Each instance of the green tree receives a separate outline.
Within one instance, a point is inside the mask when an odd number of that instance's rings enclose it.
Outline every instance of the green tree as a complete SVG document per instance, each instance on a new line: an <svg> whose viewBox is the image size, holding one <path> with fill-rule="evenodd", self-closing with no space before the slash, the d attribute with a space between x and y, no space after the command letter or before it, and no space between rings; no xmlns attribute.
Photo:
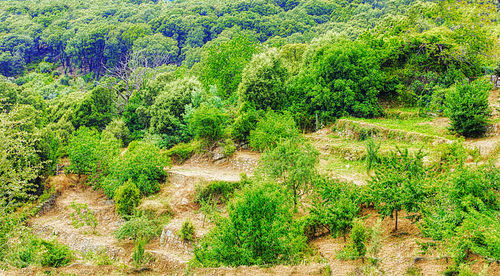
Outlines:
<svg viewBox="0 0 500 276"><path fill-rule="evenodd" d="M221 217L216 226L210 233L202 239L199 246L195 248L195 259L205 266L214 266L225 265L229 266L252 265L260 265L284 263L295 263L300 259L300 254L306 247L306 238L294 224L289 203L281 193L280 187L270 183L249 185L236 195L235 199L228 205L228 218Z"/></svg>
<svg viewBox="0 0 500 276"><path fill-rule="evenodd" d="M121 215L126 217L132 215L139 202L140 198L140 190L131 181L127 181L126 183L119 187L116 191L114 195L114 199L116 203L116 209L117 213Z"/></svg>
<svg viewBox="0 0 500 276"><path fill-rule="evenodd" d="M489 91L491 86L488 81L478 80L471 83L457 84L456 89L450 91L445 100L446 108L446 113L451 121L450 130L467 137L480 137L487 131L488 119L491 114L488 103Z"/></svg>
<svg viewBox="0 0 500 276"><path fill-rule="evenodd" d="M111 91L102 87L98 87L93 89L85 98L83 101L76 106L73 113L72 122L75 128L80 128L78 127L85 126L90 128L94 127L102 131L106 126L112 119L113 113L113 105Z"/></svg>
<svg viewBox="0 0 500 276"><path fill-rule="evenodd" d="M188 122L190 130L196 138L204 139L211 143L215 142L222 138L223 132L226 124L227 118L225 114L220 110L218 108L212 107L204 103L194 111Z"/></svg>
<svg viewBox="0 0 500 276"><path fill-rule="evenodd" d="M423 153L420 151L413 155L406 149L390 153L375 170L375 175L370 182L370 192L375 204L375 207L382 217L390 216L395 218L395 231L397 231L398 215L399 211L404 210L408 213L418 211L419 204L425 197L425 191L423 187L423 182L426 175L426 170L423 165Z"/></svg>
<svg viewBox="0 0 500 276"><path fill-rule="evenodd" d="M296 125L294 120L290 113L277 113L272 110L268 110L263 118L260 119L257 123L255 129L250 131L249 140L251 147L262 152L265 150L274 148L281 139L286 139L296 137L299 135L299 130Z"/></svg>
<svg viewBox="0 0 500 276"><path fill-rule="evenodd" d="M264 176L268 176L284 184L292 194L294 205L296 208L298 196L311 185L313 178L317 175L316 166L319 161L319 154L317 150L308 143L302 139L297 138L295 139L289 139L281 140L274 149L269 150L264 153L261 160L260 171Z"/></svg>
<svg viewBox="0 0 500 276"><path fill-rule="evenodd" d="M354 185L331 180L326 178L320 177L314 182L314 190L313 203L311 207L311 215L315 216L322 224L327 226L332 236L336 237L343 234L345 240L346 235L353 226L353 221L359 212L360 211L359 202L359 193Z"/></svg>
<svg viewBox="0 0 500 276"><path fill-rule="evenodd" d="M270 108L276 110L283 108L288 98L286 94L285 83L288 77L287 70L280 59L278 50L273 48L263 53L254 55L243 71L242 80L238 88L239 97L241 102L247 101L255 105L257 109L265 109Z"/></svg>
<svg viewBox="0 0 500 276"><path fill-rule="evenodd" d="M210 85L216 85L220 96L229 97L237 91L238 85L241 82L243 69L257 50L257 46L256 41L247 35L236 35L226 41L207 45L207 49L203 53L201 61L201 79L206 88Z"/></svg>

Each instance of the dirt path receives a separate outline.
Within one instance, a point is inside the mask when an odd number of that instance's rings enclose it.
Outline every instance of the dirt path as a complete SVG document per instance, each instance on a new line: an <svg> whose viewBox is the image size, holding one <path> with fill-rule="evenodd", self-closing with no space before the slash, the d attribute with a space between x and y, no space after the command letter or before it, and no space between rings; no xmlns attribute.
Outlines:
<svg viewBox="0 0 500 276"><path fill-rule="evenodd" d="M126 250L119 245L113 233L124 222L121 218L115 214L115 205L100 191L96 191L89 187L82 184L77 185L74 177L67 177L73 184L63 190L60 196L56 199L54 208L43 215L33 218L29 223L37 234L46 239L50 239L54 238L67 245L81 257L86 253L104 250L114 260L120 262L126 262L128 257ZM87 225L78 229L73 226L71 215L75 210L71 207L71 203L79 203L88 205L88 210L93 212L98 222L95 233L92 233L92 229ZM63 179L59 176L59 180Z"/></svg>

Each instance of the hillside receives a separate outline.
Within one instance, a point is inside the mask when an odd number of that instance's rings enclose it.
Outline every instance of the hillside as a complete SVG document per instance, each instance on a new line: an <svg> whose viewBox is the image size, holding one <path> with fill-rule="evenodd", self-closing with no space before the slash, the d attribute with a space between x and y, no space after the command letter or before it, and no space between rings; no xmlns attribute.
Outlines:
<svg viewBox="0 0 500 276"><path fill-rule="evenodd" d="M418 0L372 1L295 0L239 0L235 1L153 0L10 0L0 1L0 274L17 275L61 274L92 275L154 274L239 275L500 275L500 172L500 54L499 3L495 1Z"/></svg>

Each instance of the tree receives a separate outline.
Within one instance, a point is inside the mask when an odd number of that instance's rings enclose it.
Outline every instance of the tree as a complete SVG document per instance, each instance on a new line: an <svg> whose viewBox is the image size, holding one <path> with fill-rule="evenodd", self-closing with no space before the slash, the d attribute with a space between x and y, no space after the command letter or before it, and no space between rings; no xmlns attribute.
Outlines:
<svg viewBox="0 0 500 276"><path fill-rule="evenodd" d="M450 130L467 137L481 137L487 130L488 122L488 118L491 114L488 101L490 86L489 82L481 80L477 80L470 83L457 84L456 89L450 91L445 100L446 109L446 113L449 117L451 121Z"/></svg>
<svg viewBox="0 0 500 276"><path fill-rule="evenodd" d="M174 135L180 130L181 125L185 124L183 116L186 110L186 106L190 104L194 93L200 93L202 89L201 83L196 78L193 77L189 78L185 78L164 84L154 102L150 109L151 118L150 123L150 128L155 133Z"/></svg>
<svg viewBox="0 0 500 276"><path fill-rule="evenodd" d="M354 185L340 182L321 177L314 182L314 192L313 203L311 207L311 214L319 220L322 224L327 226L332 236L337 237L342 234L345 240L347 234L353 226L353 221L360 210L358 197L359 195L358 191Z"/></svg>
<svg viewBox="0 0 500 276"><path fill-rule="evenodd" d="M297 137L299 134L299 130L296 125L294 120L290 113L277 113L272 110L268 110L263 118L260 119L257 123L254 130L250 130L249 141L251 147L262 152L265 150L274 148L281 139L285 139Z"/></svg>
<svg viewBox="0 0 500 276"><path fill-rule="evenodd" d="M102 131L106 126L112 120L113 112L112 98L111 91L105 88L101 87L96 87L88 94L82 102L78 104L73 113L72 122L75 128L80 128L78 127L85 126L91 128L96 128Z"/></svg>
<svg viewBox="0 0 500 276"><path fill-rule="evenodd" d="M2 210L8 212L15 210L21 202L32 199L36 190L36 181L40 174L43 165L40 161L35 146L35 141L30 139L30 134L22 130L24 122L13 120L9 114L4 113L0 113L0 181L3 185L0 185L0 205Z"/></svg>
<svg viewBox="0 0 500 276"><path fill-rule="evenodd" d="M219 94L224 97L229 97L237 91L238 85L241 81L243 69L257 50L256 42L247 35L236 35L227 41L223 42L215 43L207 47L206 51L203 53L201 61L201 80L205 86L214 85L217 87Z"/></svg>
<svg viewBox="0 0 500 276"><path fill-rule="evenodd" d="M297 199L301 192L307 188L311 184L312 180L316 175L316 166L319 161L319 153L310 144L299 138L281 140L274 149L269 150L264 153L261 160L260 171L264 176L268 176L284 184L291 192L293 196L294 207L297 207Z"/></svg>
<svg viewBox="0 0 500 276"><path fill-rule="evenodd" d="M380 64L377 59L377 53L367 45L361 42L338 39L320 47L311 47L312 53L306 53L306 61L300 73L290 81L289 88L290 100L296 108L292 109L292 113L305 113L306 120L310 122L313 114L318 113L321 120L329 121L342 116L350 115L358 117L374 117L380 115L382 111L378 103L378 96L383 86L384 75L380 69Z"/></svg>
<svg viewBox="0 0 500 276"><path fill-rule="evenodd" d="M105 68L107 72L108 78L106 81L102 81L101 84L109 89L114 91L119 98L114 101L121 111L127 106L132 95L142 90L149 80L155 80L158 73L158 67L165 64L169 61L169 57L168 53L151 51L153 52L136 51L127 55L117 63L115 67L109 68Z"/></svg>
<svg viewBox="0 0 500 276"><path fill-rule="evenodd" d="M253 265L265 265L283 263L294 263L299 260L300 254L306 247L306 238L294 224L289 203L281 193L281 189L274 184L267 183L252 185L247 185L230 203L228 207L228 218L220 217L216 227L206 236L202 240L199 246L195 248L195 259L205 266L214 266L225 265L230 266Z"/></svg>
<svg viewBox="0 0 500 276"><path fill-rule="evenodd" d="M238 88L239 97L241 102L247 101L255 105L257 109L265 109L269 108L276 110L283 108L287 98L285 87L285 83L287 79L287 71L279 57L279 52L274 47L263 53L254 55L243 71L242 80Z"/></svg>
<svg viewBox="0 0 500 276"><path fill-rule="evenodd" d="M390 216L395 218L395 227L394 231L397 231L398 212L402 210L409 212L414 212L418 210L419 203L425 198L425 193L423 187L423 181L426 175L426 171L422 162L423 155L421 151L413 155L406 149L390 153L375 170L375 175L370 182L370 191L374 201L375 207L382 217Z"/></svg>
<svg viewBox="0 0 500 276"><path fill-rule="evenodd" d="M218 108L212 107L207 104L203 103L200 107L195 110L189 119L188 123L191 133L197 138L204 139L211 143L215 142L222 138L223 132L226 124L227 118L225 114L220 110Z"/></svg>

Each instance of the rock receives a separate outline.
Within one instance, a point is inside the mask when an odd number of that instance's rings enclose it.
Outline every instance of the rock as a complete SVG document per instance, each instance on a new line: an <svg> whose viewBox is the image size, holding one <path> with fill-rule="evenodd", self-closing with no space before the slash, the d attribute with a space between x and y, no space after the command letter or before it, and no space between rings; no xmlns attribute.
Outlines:
<svg viewBox="0 0 500 276"><path fill-rule="evenodd" d="M219 164L226 162L228 160L225 158L221 158L223 159L220 159L214 162L214 164L218 165Z"/></svg>
<svg viewBox="0 0 500 276"><path fill-rule="evenodd" d="M218 147L213 151L212 156L212 161L215 161L213 162L226 158L226 156L227 155L223 154L223 150L222 147Z"/></svg>
<svg viewBox="0 0 500 276"><path fill-rule="evenodd" d="M182 198L181 203L181 205L188 205L189 201L187 198Z"/></svg>

